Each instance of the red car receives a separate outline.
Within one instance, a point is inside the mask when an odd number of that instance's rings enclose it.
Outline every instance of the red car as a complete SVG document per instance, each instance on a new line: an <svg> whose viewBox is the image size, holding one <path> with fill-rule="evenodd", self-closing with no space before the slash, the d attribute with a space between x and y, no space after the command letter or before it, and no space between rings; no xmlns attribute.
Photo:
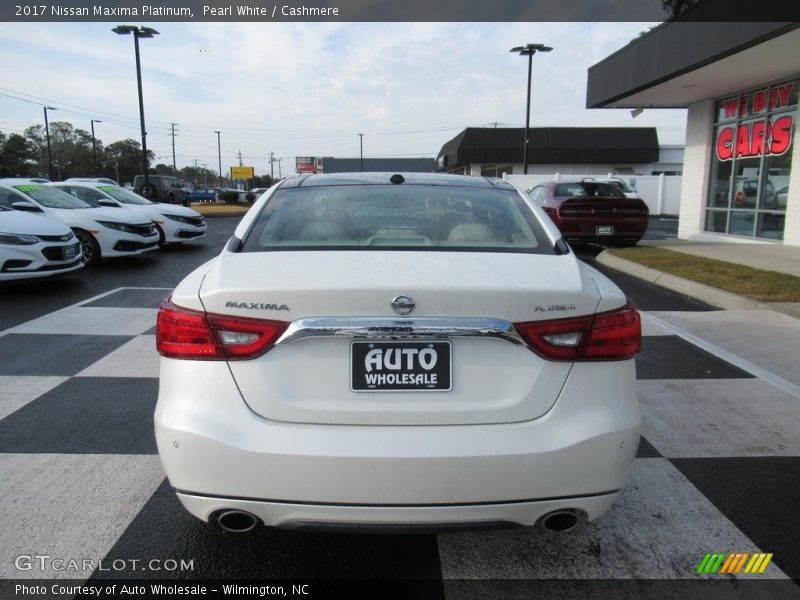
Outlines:
<svg viewBox="0 0 800 600"><path fill-rule="evenodd" d="M623 246L633 246L642 238L647 229L649 221L649 211L646 204L640 198L629 198L614 184L585 180L587 181L551 181L536 186L528 192L532 200L543 208L559 229L568 242L591 242Z"/></svg>

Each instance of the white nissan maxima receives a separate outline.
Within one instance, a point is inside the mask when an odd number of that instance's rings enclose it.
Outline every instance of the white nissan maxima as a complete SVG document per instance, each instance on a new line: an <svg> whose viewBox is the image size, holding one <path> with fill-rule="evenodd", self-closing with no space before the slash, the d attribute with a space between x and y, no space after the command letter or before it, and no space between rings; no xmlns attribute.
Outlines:
<svg viewBox="0 0 800 600"><path fill-rule="evenodd" d="M55 182L48 185L58 188L96 207L102 206L128 209L154 222L159 235L159 244L181 243L205 237L207 226L205 219L200 213L188 207L152 202L135 193L118 186L102 182L93 182L68 180L64 182Z"/></svg>
<svg viewBox="0 0 800 600"><path fill-rule="evenodd" d="M80 244L70 229L60 223L37 215L27 214L0 206L0 282L48 277L72 272L82 268Z"/></svg>
<svg viewBox="0 0 800 600"><path fill-rule="evenodd" d="M2 179L0 183L0 204L9 208L34 212L62 223L70 227L81 244L82 258L85 264L91 265L106 257L130 256L157 249L159 236L152 221L136 214L111 208L96 208L56 188L22 179Z"/></svg>
<svg viewBox="0 0 800 600"><path fill-rule="evenodd" d="M640 416L635 391L635 357L642 345L639 312L610 280L577 259L546 215L503 180L449 175L371 173L303 176L286 180L263 195L241 221L223 253L187 276L161 305L157 321L157 348L162 356L155 430L161 460L180 501L193 515L232 531L246 531L259 523L289 528L326 528L401 532L519 524L563 531L605 513L621 490L638 447Z"/></svg>

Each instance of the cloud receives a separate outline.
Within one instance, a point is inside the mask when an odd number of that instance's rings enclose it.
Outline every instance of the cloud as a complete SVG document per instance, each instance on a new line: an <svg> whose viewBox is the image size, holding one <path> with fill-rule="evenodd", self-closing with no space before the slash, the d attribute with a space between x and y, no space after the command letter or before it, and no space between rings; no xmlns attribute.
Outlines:
<svg viewBox="0 0 800 600"><path fill-rule="evenodd" d="M686 117L684 111L648 111L633 124L627 111L585 110L586 69L632 40L647 24L607 23L161 23L152 25L161 35L140 41L148 144L159 156L171 156L170 122L179 123L176 145L179 166L197 161L216 165L216 130L222 131L223 169L239 151L261 172L269 171L266 158L271 151L292 161L295 155L356 156L359 150L359 133L364 133L365 156L434 155L463 127L494 122L523 125L528 61L508 51L514 45L540 41L554 47L553 52L533 57L532 125L653 125L678 135ZM110 24L1 23L0 28L0 86L29 94L61 109L56 115L86 130L91 118L103 120L97 135L106 143L125 137L139 138L138 109L132 37L112 34ZM41 121L41 106L2 98L3 123L21 128Z"/></svg>

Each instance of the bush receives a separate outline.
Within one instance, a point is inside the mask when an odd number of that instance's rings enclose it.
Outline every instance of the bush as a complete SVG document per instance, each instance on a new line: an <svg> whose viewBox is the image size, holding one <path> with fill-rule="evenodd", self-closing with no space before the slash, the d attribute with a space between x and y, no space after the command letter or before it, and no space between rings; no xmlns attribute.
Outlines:
<svg viewBox="0 0 800 600"><path fill-rule="evenodd" d="M223 202L227 204L238 204L239 195L238 192L230 191L223 191L218 194L218 199Z"/></svg>

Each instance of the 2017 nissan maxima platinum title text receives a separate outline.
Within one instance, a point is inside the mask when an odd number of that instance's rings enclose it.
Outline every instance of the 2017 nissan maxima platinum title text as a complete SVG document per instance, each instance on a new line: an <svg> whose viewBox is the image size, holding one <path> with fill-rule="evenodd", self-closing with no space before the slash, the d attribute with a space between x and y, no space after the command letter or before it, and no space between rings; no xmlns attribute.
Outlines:
<svg viewBox="0 0 800 600"><path fill-rule="evenodd" d="M217 520L224 529L243 531L261 523L289 528L352 527L360 530L403 531L510 524L535 525L562 530L605 513L622 487L638 446L640 417L635 391L635 360L641 341L639 313L609 279L577 259L547 216L510 185L500 180L449 175L376 173L304 176L287 180L263 195L240 223L223 253L185 278L159 308L156 343L162 356L159 397L155 417L157 444L167 474L183 505L201 520Z"/></svg>

